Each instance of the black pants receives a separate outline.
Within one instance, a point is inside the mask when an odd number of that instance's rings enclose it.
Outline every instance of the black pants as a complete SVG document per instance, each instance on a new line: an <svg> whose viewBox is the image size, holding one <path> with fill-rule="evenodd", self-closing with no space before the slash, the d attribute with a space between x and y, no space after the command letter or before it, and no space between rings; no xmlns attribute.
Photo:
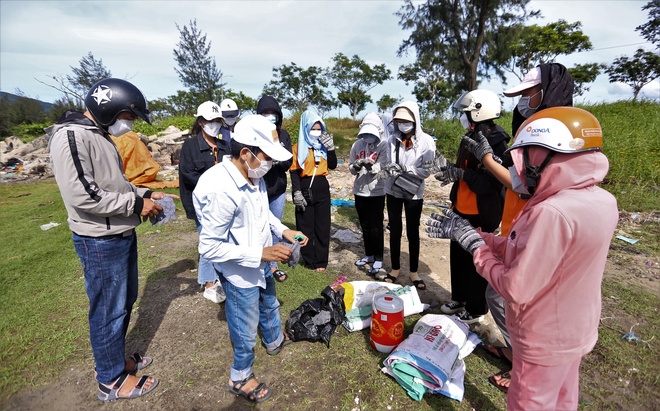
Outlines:
<svg viewBox="0 0 660 411"><path fill-rule="evenodd" d="M456 242L452 240L450 243L450 269L452 300L460 302L466 302L466 310L473 316L479 316L488 313L488 308L485 296L485 293L488 282L477 273L472 254L466 251ZM480 227L480 218L476 215L462 215L455 210L453 211L465 218L475 227Z"/></svg>
<svg viewBox="0 0 660 411"><path fill-rule="evenodd" d="M402 212L405 207L407 239L409 243L409 252L410 272L417 272L419 263L420 240L419 231L420 220L422 211L423 199L413 200L408 200L400 199L388 194L387 197L387 206L390 229L390 249L392 270L400 270L400 254L402 231Z"/></svg>
<svg viewBox="0 0 660 411"><path fill-rule="evenodd" d="M383 226L384 218L383 214L385 202L385 196L380 196L366 197L355 195L355 205L363 235L365 252L365 256L373 256L376 261L383 261L384 247L384 230Z"/></svg>
<svg viewBox="0 0 660 411"><path fill-rule="evenodd" d="M329 185L325 176L316 176L310 190L312 199L308 203L304 211L296 210L295 214L296 220L296 226L298 230L303 232L309 239L307 245L301 248L301 255L306 265L311 269L322 268L326 268L328 264L331 220L330 219L330 209L331 211ZM306 177L301 179L301 187L305 193L309 188L311 178Z"/></svg>

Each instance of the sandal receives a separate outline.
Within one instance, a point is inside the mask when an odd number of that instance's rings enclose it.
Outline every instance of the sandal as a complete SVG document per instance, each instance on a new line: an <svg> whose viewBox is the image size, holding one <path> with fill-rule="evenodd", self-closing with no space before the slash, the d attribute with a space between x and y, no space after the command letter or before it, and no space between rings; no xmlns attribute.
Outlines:
<svg viewBox="0 0 660 411"><path fill-rule="evenodd" d="M159 382L159 380L152 378L153 381L151 387L147 389L144 388L144 384L152 377L146 376L142 376L131 392L127 397L119 396L119 392L131 374L123 372L115 382L108 385L98 382L98 394L97 396L100 401L107 402L122 399L132 399L143 396L155 389Z"/></svg>
<svg viewBox="0 0 660 411"><path fill-rule="evenodd" d="M355 262L354 264L358 267L362 267L367 264L370 264L374 262L373 257L371 259L368 257L363 257Z"/></svg>
<svg viewBox="0 0 660 411"><path fill-rule="evenodd" d="M504 371L489 377L487 380L499 390L506 394L508 393L508 386L502 385L501 384L503 381L508 380L510 385L511 376L509 371ZM499 379L496 378L499 377Z"/></svg>
<svg viewBox="0 0 660 411"><path fill-rule="evenodd" d="M280 351L286 346L292 343L294 341L285 337L285 338L279 346L273 349L268 349L264 343L262 341L262 346L267 349L266 350L267 354L273 356L279 354Z"/></svg>
<svg viewBox="0 0 660 411"><path fill-rule="evenodd" d="M507 358L504 352L505 347L490 345L481 344L482 348L489 354L493 357L502 360L508 364L511 365L511 361ZM495 351L492 350L494 349Z"/></svg>
<svg viewBox="0 0 660 411"><path fill-rule="evenodd" d="M379 273L381 268L382 268L382 261L374 261L370 268L368 269L367 274L369 276L374 276Z"/></svg>
<svg viewBox="0 0 660 411"><path fill-rule="evenodd" d="M415 280L413 281L413 285L419 290L426 290L426 285L424 281L420 279L421 280Z"/></svg>
<svg viewBox="0 0 660 411"><path fill-rule="evenodd" d="M129 358L135 362L135 368L131 371L128 372L133 375L134 375L138 372L148 367L153 361L152 357L142 356L137 352L134 352Z"/></svg>
<svg viewBox="0 0 660 411"><path fill-rule="evenodd" d="M398 277L399 276L395 277L389 274L385 274L384 276L380 276L379 275L378 280L389 283L396 283Z"/></svg>
<svg viewBox="0 0 660 411"><path fill-rule="evenodd" d="M266 383L259 383L250 393L246 392L241 389L244 386L252 379L257 379L252 372L247 378L241 381L231 381L233 385L228 384L227 388L229 392L237 396L241 396L250 402L259 403L266 401L271 396L272 392ZM267 390L266 394L263 397L259 397L259 395L263 390Z"/></svg>
<svg viewBox="0 0 660 411"><path fill-rule="evenodd" d="M288 276L286 273L278 269L272 273L273 277L279 282L283 282L287 280Z"/></svg>

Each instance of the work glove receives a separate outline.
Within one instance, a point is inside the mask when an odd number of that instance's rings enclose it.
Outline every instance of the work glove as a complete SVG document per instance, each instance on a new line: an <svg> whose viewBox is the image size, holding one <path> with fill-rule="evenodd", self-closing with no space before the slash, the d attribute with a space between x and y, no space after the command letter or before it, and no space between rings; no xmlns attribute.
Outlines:
<svg viewBox="0 0 660 411"><path fill-rule="evenodd" d="M477 134L477 139L476 141L466 135L462 136L462 141L467 150L471 152L480 162L483 161L483 157L488 154L491 154L494 160L500 164L503 164L500 158L494 154L492 148L486 138L480 130Z"/></svg>
<svg viewBox="0 0 660 411"><path fill-rule="evenodd" d="M444 186L452 182L458 181L463 178L464 170L457 167L453 163L447 163L446 167L441 168L439 173L434 176L437 180L441 181L441 185Z"/></svg>
<svg viewBox="0 0 660 411"><path fill-rule="evenodd" d="M374 163L368 169L369 173L377 175L381 172L381 164L379 163Z"/></svg>
<svg viewBox="0 0 660 411"><path fill-rule="evenodd" d="M324 132L319 138L319 142L329 151L331 151L335 150L333 135L326 132Z"/></svg>
<svg viewBox="0 0 660 411"><path fill-rule="evenodd" d="M470 254L474 254L474 251L485 244L483 239L467 220L462 218L449 209L445 209L442 213L432 213L428 221L426 230L430 238L446 238L451 239L460 244L462 248L469 252Z"/></svg>
<svg viewBox="0 0 660 411"><path fill-rule="evenodd" d="M355 172L359 172L364 166L366 168L369 163L369 160L365 159L358 159L356 162L351 165L351 167Z"/></svg>
<svg viewBox="0 0 660 411"><path fill-rule="evenodd" d="M305 211L305 209L307 205L307 203L301 191L297 190L293 192L293 201L297 210L300 211Z"/></svg>
<svg viewBox="0 0 660 411"><path fill-rule="evenodd" d="M435 156L434 160L424 161L421 166L423 168L434 174L440 172L443 167L446 167L447 161L445 157L441 153L436 152L436 156Z"/></svg>

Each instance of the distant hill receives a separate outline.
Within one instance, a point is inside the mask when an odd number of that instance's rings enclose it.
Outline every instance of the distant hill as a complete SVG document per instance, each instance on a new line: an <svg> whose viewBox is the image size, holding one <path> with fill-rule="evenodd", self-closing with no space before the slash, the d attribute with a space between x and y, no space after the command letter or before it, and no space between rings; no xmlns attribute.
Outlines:
<svg viewBox="0 0 660 411"><path fill-rule="evenodd" d="M25 97L18 96L14 94L1 91L0 92L0 99L7 98L9 102L13 102L21 98L27 98ZM42 101L27 97L28 99L33 100L38 102L41 108L44 112L46 112L50 110L54 107L54 104Z"/></svg>

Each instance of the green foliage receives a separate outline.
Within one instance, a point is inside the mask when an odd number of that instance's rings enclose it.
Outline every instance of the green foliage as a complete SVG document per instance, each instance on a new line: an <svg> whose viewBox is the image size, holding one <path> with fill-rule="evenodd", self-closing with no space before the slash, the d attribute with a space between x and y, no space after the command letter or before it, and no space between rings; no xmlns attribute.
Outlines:
<svg viewBox="0 0 660 411"><path fill-rule="evenodd" d="M197 105L201 104L201 102L209 100L213 101L218 91L224 87L222 80L222 72L217 68L215 60L210 54L211 40L207 44L206 34L202 34L201 30L197 28L196 18L190 22L190 28L184 25L181 29L177 23L176 26L180 36L180 40L176 47L173 51L175 60L178 66L175 70L184 86L189 87L192 92L201 96L202 100Z"/></svg>
<svg viewBox="0 0 660 411"><path fill-rule="evenodd" d="M96 60L91 51L85 56L83 56L79 62L79 67L70 66L73 73L73 76L67 75L67 83L76 91L78 96L85 97L94 84L101 80L112 77L111 73L103 64L102 59Z"/></svg>
<svg viewBox="0 0 660 411"><path fill-rule="evenodd" d="M272 67L273 78L263 89L263 95L271 95L280 103L283 108L295 112L301 112L307 109L310 105L316 108L318 112L322 115L338 105L338 103L327 90L328 82L324 74L324 69L314 66L310 66L306 70L292 62L291 65L282 65L278 67Z"/></svg>
<svg viewBox="0 0 660 411"><path fill-rule="evenodd" d="M649 10L649 21L642 25L636 27L636 31L639 31L642 36L649 42L655 44L657 48L660 48L660 0L652 0L642 7L642 10Z"/></svg>
<svg viewBox="0 0 660 411"><path fill-rule="evenodd" d="M384 94L376 103L380 112L383 113L392 110L402 99L399 95L398 99L387 94Z"/></svg>
<svg viewBox="0 0 660 411"><path fill-rule="evenodd" d="M153 135L163 131L170 126L173 126L181 130L190 130L194 124L195 118L192 116L170 116L152 121L152 125L150 125L140 119L136 120L134 124L134 131L148 136Z"/></svg>
<svg viewBox="0 0 660 411"><path fill-rule="evenodd" d="M435 61L437 57L428 54L421 56L415 63L401 66L398 74L398 78L404 81L406 85L414 84L413 92L420 107L420 114L423 120L429 117L440 116L450 107L452 98L456 96L455 91L455 87L448 82L449 75L441 64Z"/></svg>
<svg viewBox="0 0 660 411"><path fill-rule="evenodd" d="M581 96L591 88L586 86L586 85L593 82L602 70L606 68L606 65L598 63L588 63L586 64L577 64L573 67L568 69L573 78L575 87L574 91L574 95Z"/></svg>
<svg viewBox="0 0 660 411"><path fill-rule="evenodd" d="M454 1L439 1L429 0L417 6L412 0L406 0L401 8L396 14L400 19L399 24L402 29L411 32L409 37L403 41L398 50L399 57L410 49L415 50L418 61L424 61L428 64L438 64L442 69L437 72L447 74L446 82L454 89L449 95L457 95L466 90L475 90L478 86L477 78L488 78L493 69L497 74L502 75L499 69L501 53L498 49L508 47L508 42L497 37L498 31L524 21L527 17L526 6L529 0L505 0L486 2L480 0ZM539 12L531 12L529 16L536 16Z"/></svg>
<svg viewBox="0 0 660 411"><path fill-rule="evenodd" d="M610 82L622 82L629 85L633 88L633 100L636 100L639 93L644 86L660 76L660 55L640 48L635 53L632 59L627 56L623 56L616 58L612 64L605 70L609 77Z"/></svg>
<svg viewBox="0 0 660 411"><path fill-rule="evenodd" d="M245 95L242 91L236 92L230 89L219 100L218 98L218 103L225 98L229 98L235 101L239 109L242 114L256 113L257 107L257 100Z"/></svg>
<svg viewBox="0 0 660 411"><path fill-rule="evenodd" d="M367 103L372 102L371 96L365 94L377 85L382 85L384 81L391 79L391 71L387 69L385 64L370 66L356 54L350 59L342 53L337 53L333 57L334 66L327 70L326 74L332 85L338 89L338 100L351 109L353 119L356 119L358 113L364 109Z"/></svg>
<svg viewBox="0 0 660 411"><path fill-rule="evenodd" d="M593 48L588 36L581 31L582 22L569 23L561 19L543 26L535 25L524 26L520 24L510 28L516 38L510 45L509 51L511 55L508 68L512 72L521 80L529 70L543 63L552 63L560 55L567 55L577 52L589 50Z"/></svg>
<svg viewBox="0 0 660 411"><path fill-rule="evenodd" d="M10 101L9 96L4 96L0 98L0 136L5 137L13 135L16 133L15 127L20 124L24 124L28 126L34 123L41 124L45 119L45 115L38 101L25 96L18 90L19 96L14 101Z"/></svg>
<svg viewBox="0 0 660 411"><path fill-rule="evenodd" d="M45 134L44 129L50 126L53 123L46 122L44 123L34 123L30 124L22 123L12 127L12 135L18 137L22 142L27 143Z"/></svg>

